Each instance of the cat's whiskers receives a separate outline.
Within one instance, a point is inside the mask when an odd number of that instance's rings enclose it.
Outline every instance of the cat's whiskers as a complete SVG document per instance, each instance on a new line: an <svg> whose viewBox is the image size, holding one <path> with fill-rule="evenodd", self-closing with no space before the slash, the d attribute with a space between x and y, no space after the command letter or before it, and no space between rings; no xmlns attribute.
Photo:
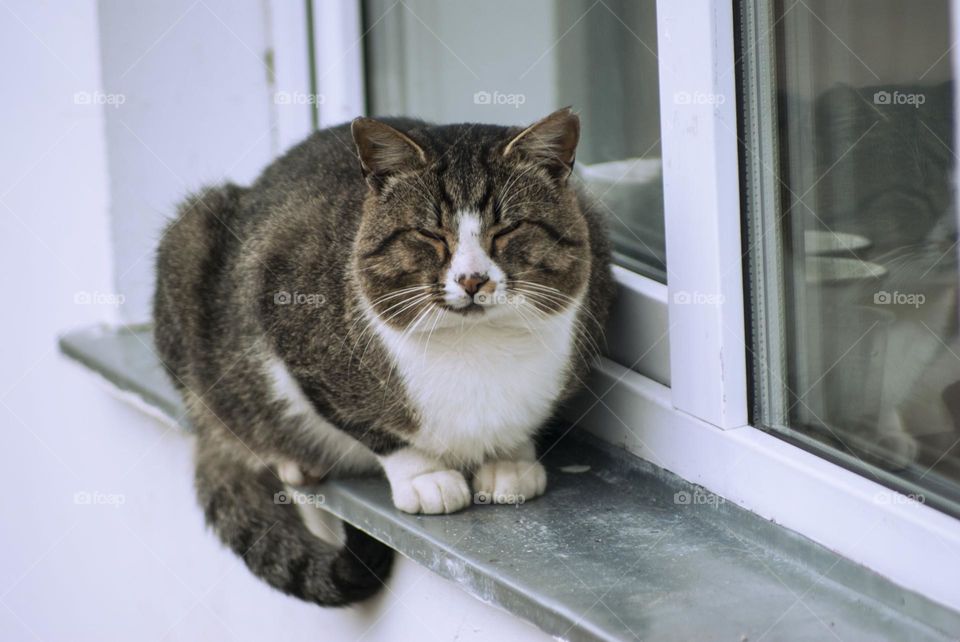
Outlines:
<svg viewBox="0 0 960 642"><path fill-rule="evenodd" d="M515 311L521 319L528 334L537 338L540 343L552 353L553 351L548 348L539 337L539 333L535 329L532 321L522 310L520 306L516 306ZM536 316L538 320L542 321L546 319L546 315L539 314L535 307L531 307L530 309Z"/></svg>
<svg viewBox="0 0 960 642"><path fill-rule="evenodd" d="M419 294L398 303L385 310L383 314L376 314L383 324L387 324L401 314L421 303L432 298L434 292L426 292L428 293ZM384 319L383 315L399 306L403 306L401 309Z"/></svg>
<svg viewBox="0 0 960 642"><path fill-rule="evenodd" d="M897 264L909 259L913 252L917 244L912 244L905 246L900 246L889 250L878 256L871 258L870 261L880 265L890 272Z"/></svg>
<svg viewBox="0 0 960 642"><path fill-rule="evenodd" d="M890 260L895 257L908 252L918 244L910 244L895 247L877 256L870 259L872 262L881 263Z"/></svg>
<svg viewBox="0 0 960 642"><path fill-rule="evenodd" d="M401 336L407 336L413 331L423 318L437 306L434 303L430 302L417 316L404 332ZM385 380L389 381L393 376L396 371L398 363L395 360L389 367ZM388 386L384 384L383 391L383 399L385 399L389 388ZM361 355L361 363L363 359Z"/></svg>
<svg viewBox="0 0 960 642"><path fill-rule="evenodd" d="M505 210L510 200L516 198L515 193L510 192L511 188L528 173L538 168L538 164L533 164L523 168L523 170L517 175L517 167L513 170L508 178L507 183L501 191L500 205L501 209Z"/></svg>
<svg viewBox="0 0 960 642"><path fill-rule="evenodd" d="M434 283L430 283L426 284L422 284L392 291L373 300L370 305L373 307L388 300L402 295L420 290L425 290L435 287Z"/></svg>
<svg viewBox="0 0 960 642"><path fill-rule="evenodd" d="M532 205L542 205L550 207L554 207L556 203L549 201L540 200L536 201L526 201L515 203L511 201L508 205L513 208L518 208L523 206Z"/></svg>
<svg viewBox="0 0 960 642"><path fill-rule="evenodd" d="M544 293L566 302L569 304L574 305L578 303L577 299L560 291L559 289L540 283L523 280L514 279L507 281L508 285L514 285ZM589 315L595 319L593 315Z"/></svg>
<svg viewBox="0 0 960 642"><path fill-rule="evenodd" d="M532 306L545 316L547 312L556 313L562 310L567 303L561 298L552 298L549 293L514 286L513 290L528 298ZM574 338L578 352L582 358L589 362L591 355L600 354L599 346L580 319L575 319L575 325L579 332L574 332ZM581 308L580 312L600 326L595 318L585 310Z"/></svg>
<svg viewBox="0 0 960 642"><path fill-rule="evenodd" d="M432 302L430 302L403 331L400 336L400 341L403 342L415 334L419 325L427 318L428 314L432 314L439 306ZM426 353L426 345L423 352Z"/></svg>
<svg viewBox="0 0 960 642"><path fill-rule="evenodd" d="M423 342L424 346L424 356L425 358L429 344L437 325L444 314L444 310L439 306L432 306L435 307L435 311L433 319L433 323L429 332Z"/></svg>
<svg viewBox="0 0 960 642"><path fill-rule="evenodd" d="M415 174L415 178L423 189L424 195L425 205L427 205L429 209L433 209L436 205L436 199L429 196L431 192L430 187L425 183L422 175L418 173L419 174Z"/></svg>
<svg viewBox="0 0 960 642"><path fill-rule="evenodd" d="M501 203L501 207L504 211L511 207L519 207L517 200L521 195L541 187L539 184L531 184L511 192L505 196Z"/></svg>
<svg viewBox="0 0 960 642"><path fill-rule="evenodd" d="M381 314L373 310L374 316L386 325L392 320L409 309L427 300L433 296L433 291L421 294L415 294L391 306ZM377 335L374 329L373 323L369 323L357 339L351 352L349 362L352 363L353 357L358 346L365 335L370 334L370 337L365 346L358 364L362 366L363 359L370 345ZM385 320L383 315L402 305L401 309Z"/></svg>
<svg viewBox="0 0 960 642"><path fill-rule="evenodd" d="M582 328L579 324L575 324L576 331L572 333L572 342L571 346L577 353L578 357L588 364L595 355L581 343L580 338ZM526 323L529 331L545 349L553 353L554 352L543 340L538 333L533 330L532 325L525 314L521 310L517 305L516 311ZM532 304L530 310L542 321L547 319L547 315L535 305ZM583 385L584 383L575 372L571 370L571 374Z"/></svg>
<svg viewBox="0 0 960 642"><path fill-rule="evenodd" d="M427 208L432 210L435 207L436 199L430 196L430 189L423 180L423 177L418 173L412 175L419 184L419 186L410 181L403 182L403 186L420 197Z"/></svg>
<svg viewBox="0 0 960 642"><path fill-rule="evenodd" d="M375 306L388 300L405 294L409 294L431 288L434 284L421 284L390 292L376 299L369 305L372 310ZM355 330L357 325L365 320L366 316L363 306L358 306L351 315L356 317L351 323L340 344L341 353L346 344L346 340L350 337ZM366 327L360 336L362 337L366 330Z"/></svg>
<svg viewBox="0 0 960 642"><path fill-rule="evenodd" d="M513 191L507 191L512 187L510 186L503 189L503 197L500 202L500 207L505 210L510 207L513 207L520 196L532 190L540 187L541 186L535 183ZM524 176L535 167L532 167L525 171L517 177L517 181ZM515 185L516 181L512 184Z"/></svg>
<svg viewBox="0 0 960 642"><path fill-rule="evenodd" d="M431 208L433 201L429 196L429 190L420 177L415 174L415 176L423 187L423 189L409 181L402 182L402 186L404 187L409 191L415 192L419 196L427 203L431 204Z"/></svg>
<svg viewBox="0 0 960 642"><path fill-rule="evenodd" d="M529 169L526 167L522 168L522 172L518 175L517 172L521 170L521 166L517 166L512 169L510 174L509 174L504 186L500 191L501 197L501 205L502 207L503 198L509 196L509 191L512 187Z"/></svg>
<svg viewBox="0 0 960 642"><path fill-rule="evenodd" d="M551 286L539 283L524 280L512 279L507 281L508 287L521 288L534 291L545 296L552 297L559 302L563 302L566 305L578 305L578 300L570 296ZM593 322L601 333L605 330L602 325L593 314L581 306L580 312L589 320Z"/></svg>

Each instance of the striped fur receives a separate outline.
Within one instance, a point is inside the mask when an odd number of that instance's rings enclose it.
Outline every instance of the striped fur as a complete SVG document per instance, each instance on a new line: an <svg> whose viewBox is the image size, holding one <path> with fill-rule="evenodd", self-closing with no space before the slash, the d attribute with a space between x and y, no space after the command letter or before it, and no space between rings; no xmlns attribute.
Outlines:
<svg viewBox="0 0 960 642"><path fill-rule="evenodd" d="M323 605L343 605L372 595L388 575L391 551L353 528L323 536L324 520L305 520L297 505L276 500L288 486L326 477L386 472L397 508L411 512L453 512L469 503L472 491L532 498L546 489L546 475L535 459L533 440L558 406L578 390L598 346L613 293L604 220L568 180L580 124L570 110L561 110L527 129L472 124L436 126L409 119L364 120L318 132L273 163L251 187L215 186L187 199L165 233L158 252L154 339L168 371L183 394L198 437L196 487L209 526L257 575L284 592Z"/></svg>

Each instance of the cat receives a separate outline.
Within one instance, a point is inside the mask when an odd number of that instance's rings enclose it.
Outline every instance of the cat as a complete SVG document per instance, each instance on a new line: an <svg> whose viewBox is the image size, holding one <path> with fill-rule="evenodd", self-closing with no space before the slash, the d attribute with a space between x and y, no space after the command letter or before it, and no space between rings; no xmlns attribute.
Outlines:
<svg viewBox="0 0 960 642"><path fill-rule="evenodd" d="M810 209L796 207L794 212L806 215L806 227L825 231L854 233L869 240L870 248L837 254L840 258L871 262L883 267L884 276L854 282L826 294L819 283L811 285L807 297L830 296L837 307L819 312L827 337L859 314L861 323L843 345L834 345L822 359L823 369L830 368L821 385L835 395L848 382L872 381L871 403L863 409L856 399L834 399L844 412L832 419L818 408L821 420L835 424L830 432L844 449L867 461L892 471L908 468L926 457L931 464L941 453L923 453L921 440L935 434L953 434L958 428L943 397L945 389L960 380L960 332L957 322L957 229L952 82L931 85L832 86L808 105L787 96L780 97L791 115L800 117L792 132L784 120L782 136L792 144L811 139L816 161L810 180ZM851 341L863 336L861 347L870 349L873 361L869 367L850 357ZM920 297L918 305L891 303L884 298L893 294ZM923 98L918 102L898 104L889 97L900 95ZM857 311L866 306L874 312L869 316ZM799 163L794 163L792 173L803 171Z"/></svg>
<svg viewBox="0 0 960 642"><path fill-rule="evenodd" d="M470 124L438 126L405 118L365 119L317 132L270 165L249 188L226 183L188 197L159 243L154 307L156 348L186 404L197 438L195 485L208 524L256 575L283 592L325 606L344 605L375 594L390 570L392 550L347 524L331 524L320 509L292 499L287 488L331 476L385 473L396 508L407 513L442 514L462 510L480 494L484 502L521 503L545 492L546 472L537 460L534 439L556 408L578 390L599 345L615 289L609 264L610 250L602 216L570 178L580 132L578 116L566 107L525 128Z"/></svg>

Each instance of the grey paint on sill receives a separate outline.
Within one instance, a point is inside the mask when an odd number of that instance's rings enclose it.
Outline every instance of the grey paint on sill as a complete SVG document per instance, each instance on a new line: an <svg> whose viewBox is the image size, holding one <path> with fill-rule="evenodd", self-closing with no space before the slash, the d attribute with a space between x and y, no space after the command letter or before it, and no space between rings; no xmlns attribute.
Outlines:
<svg viewBox="0 0 960 642"><path fill-rule="evenodd" d="M546 496L520 506L474 506L459 514L439 517L411 516L393 509L384 479L363 478L326 482L321 488L328 510L459 585L474 596L532 622L550 634L569 640L728 640L733 642L761 640L956 640L960 634L960 615L907 591L797 535L768 522L666 472L604 444L576 435L575 431L552 446L544 459L550 479ZM109 382L183 425L182 405L153 353L149 327L85 329L62 337L62 352L104 376Z"/></svg>

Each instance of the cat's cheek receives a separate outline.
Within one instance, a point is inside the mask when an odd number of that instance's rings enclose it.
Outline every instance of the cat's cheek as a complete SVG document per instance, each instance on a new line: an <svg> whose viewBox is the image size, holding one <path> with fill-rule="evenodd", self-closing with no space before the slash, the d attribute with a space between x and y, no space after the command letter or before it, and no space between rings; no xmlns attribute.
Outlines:
<svg viewBox="0 0 960 642"><path fill-rule="evenodd" d="M536 247L530 247L524 252L523 259L524 264L527 266L528 274L534 274L538 272L544 277L555 276L568 271L570 266L570 262L567 257L563 256L560 251L554 248L546 248L541 245ZM527 280L533 280L529 276Z"/></svg>
<svg viewBox="0 0 960 642"><path fill-rule="evenodd" d="M520 233L509 236L503 254L505 261L517 266L528 273L526 279L530 281L531 270L538 270L548 274L554 274L567 271L570 267L571 261L562 248L558 247L554 242L546 240L535 234L527 233Z"/></svg>
<svg viewBox="0 0 960 642"><path fill-rule="evenodd" d="M531 265L529 257L530 251L529 246L512 237L503 242L499 247L495 245L496 250L493 258L509 273L521 271Z"/></svg>
<svg viewBox="0 0 960 642"><path fill-rule="evenodd" d="M385 258L382 264L386 271L385 277L393 281L392 285L395 287L399 286L403 278L423 270L423 262L418 253L414 252L397 250L389 253Z"/></svg>
<svg viewBox="0 0 960 642"><path fill-rule="evenodd" d="M445 246L439 243L435 244L423 242L416 242L405 248L405 251L397 253L397 260L404 270L408 272L424 272L438 269L443 263L446 256Z"/></svg>

